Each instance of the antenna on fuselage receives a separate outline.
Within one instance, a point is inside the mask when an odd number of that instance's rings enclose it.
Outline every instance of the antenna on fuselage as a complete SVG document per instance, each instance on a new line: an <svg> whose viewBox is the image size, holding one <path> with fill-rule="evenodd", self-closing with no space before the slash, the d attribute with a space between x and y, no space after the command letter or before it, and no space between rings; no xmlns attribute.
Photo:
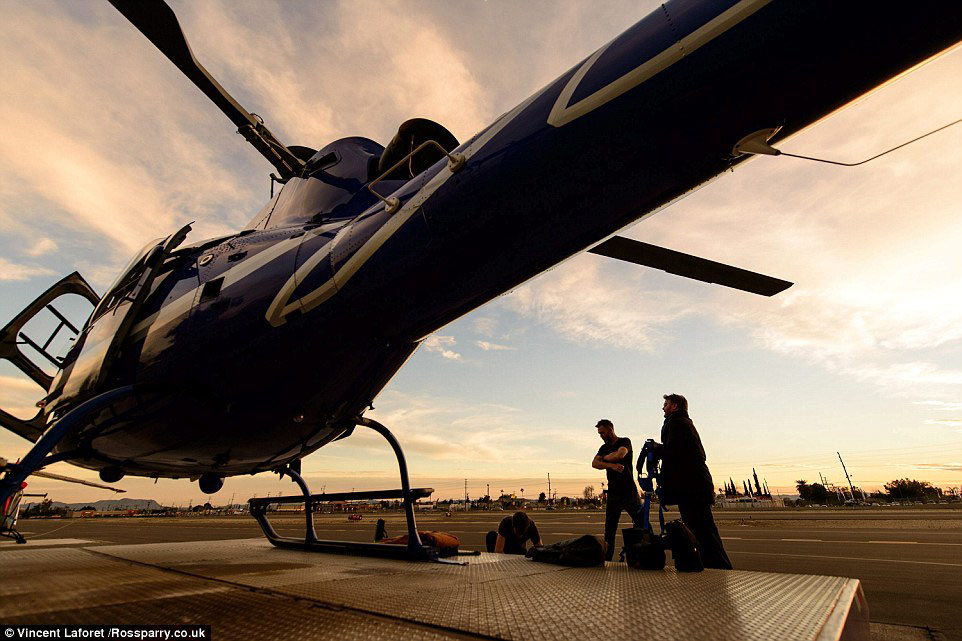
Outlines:
<svg viewBox="0 0 962 641"><path fill-rule="evenodd" d="M771 146L768 142L782 127L757 130L739 140L732 149L732 155L736 157L743 155L760 155L783 156L846 167L853 167L867 163L962 122L962 118L960 118L864 160L852 163L847 163L784 152Z"/></svg>

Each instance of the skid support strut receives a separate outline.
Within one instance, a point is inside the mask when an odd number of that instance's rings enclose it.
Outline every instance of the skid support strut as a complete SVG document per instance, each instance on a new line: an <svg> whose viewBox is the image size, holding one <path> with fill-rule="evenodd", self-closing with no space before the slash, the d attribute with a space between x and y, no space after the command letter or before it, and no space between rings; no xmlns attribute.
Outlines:
<svg viewBox="0 0 962 641"><path fill-rule="evenodd" d="M299 487L303 495L249 499L250 513L258 522L268 540L275 546L325 552L419 560L436 560L437 556L432 548L423 545L417 532L413 506L417 499L426 497L433 493L433 488L411 488L405 459L400 445L394 436L385 426L369 418L357 417L354 423L368 427L382 435L390 444L397 458L401 480L401 489L319 494L311 494L297 466L287 465L277 471L282 476L287 474ZM318 540L314 526L313 509L317 503L329 501L364 500L362 499L402 499L407 523L408 541L407 545ZM306 529L304 538L285 537L279 536L266 517L269 504L292 504L305 503Z"/></svg>
<svg viewBox="0 0 962 641"><path fill-rule="evenodd" d="M25 457L18 464L7 464L5 473L0 482L0 504L5 503L13 494L21 489L21 485L30 474L51 462L47 456L65 435L95 414L108 407L117 400L134 392L134 386L125 386L101 394L83 403L49 426Z"/></svg>

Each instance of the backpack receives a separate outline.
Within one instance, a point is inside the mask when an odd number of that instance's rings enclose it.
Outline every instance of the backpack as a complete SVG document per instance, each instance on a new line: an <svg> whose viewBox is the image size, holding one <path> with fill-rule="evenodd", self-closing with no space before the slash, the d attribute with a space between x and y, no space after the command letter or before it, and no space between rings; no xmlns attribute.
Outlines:
<svg viewBox="0 0 962 641"><path fill-rule="evenodd" d="M697 540L691 530L680 520L674 520L665 525L665 543L671 550L676 570L680 572L701 572L704 567L697 544Z"/></svg>
<svg viewBox="0 0 962 641"><path fill-rule="evenodd" d="M527 551L525 557L536 561L575 567L587 567L604 565L605 555L603 545L596 536L586 534L575 538L569 539L545 546L534 546Z"/></svg>
<svg viewBox="0 0 962 641"><path fill-rule="evenodd" d="M666 564L665 542L661 536L655 535L651 528L633 528L623 529L622 533L625 545L625 561L631 567L636 569L657 570L663 570Z"/></svg>

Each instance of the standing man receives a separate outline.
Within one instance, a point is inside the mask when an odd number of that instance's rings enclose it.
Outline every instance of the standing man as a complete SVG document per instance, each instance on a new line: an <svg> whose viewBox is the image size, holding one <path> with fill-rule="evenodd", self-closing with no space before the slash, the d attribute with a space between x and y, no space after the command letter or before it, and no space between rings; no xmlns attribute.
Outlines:
<svg viewBox="0 0 962 641"><path fill-rule="evenodd" d="M661 445L657 453L663 461L659 481L662 502L666 505L677 504L683 522L691 529L697 540L704 566L708 568L732 569L731 563L725 551L710 509L714 501L714 488L710 472L706 463L706 456L699 436L688 414L688 403L685 397L675 394L664 395L663 411L665 418L661 433Z"/></svg>
<svg viewBox="0 0 962 641"><path fill-rule="evenodd" d="M616 533L622 509L628 513L636 527L640 527L639 520L640 506L637 489L632 474L632 448L630 439L616 436L612 422L606 419L600 419L596 425L597 431L604 442L592 462L592 468L606 470L608 486L605 526L606 560L613 560Z"/></svg>

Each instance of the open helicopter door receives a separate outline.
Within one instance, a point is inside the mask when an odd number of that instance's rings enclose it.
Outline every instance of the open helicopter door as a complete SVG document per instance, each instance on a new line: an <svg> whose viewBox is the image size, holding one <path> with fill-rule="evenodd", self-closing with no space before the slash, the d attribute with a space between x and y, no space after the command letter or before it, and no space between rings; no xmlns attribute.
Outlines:
<svg viewBox="0 0 962 641"><path fill-rule="evenodd" d="M49 390L53 377L46 373L35 359L43 358L59 370L63 360L47 351L63 329L75 337L81 332L53 304L57 299L70 294L81 296L95 306L101 299L78 272L73 272L56 283L38 297L0 331L0 359L9 361L44 390ZM46 428L41 407L35 416L29 419L20 419L0 408L0 426L5 428L33 442L37 441ZM42 344L20 330L44 310L52 314L59 322ZM38 356L30 357L20 348L24 345L29 346Z"/></svg>

